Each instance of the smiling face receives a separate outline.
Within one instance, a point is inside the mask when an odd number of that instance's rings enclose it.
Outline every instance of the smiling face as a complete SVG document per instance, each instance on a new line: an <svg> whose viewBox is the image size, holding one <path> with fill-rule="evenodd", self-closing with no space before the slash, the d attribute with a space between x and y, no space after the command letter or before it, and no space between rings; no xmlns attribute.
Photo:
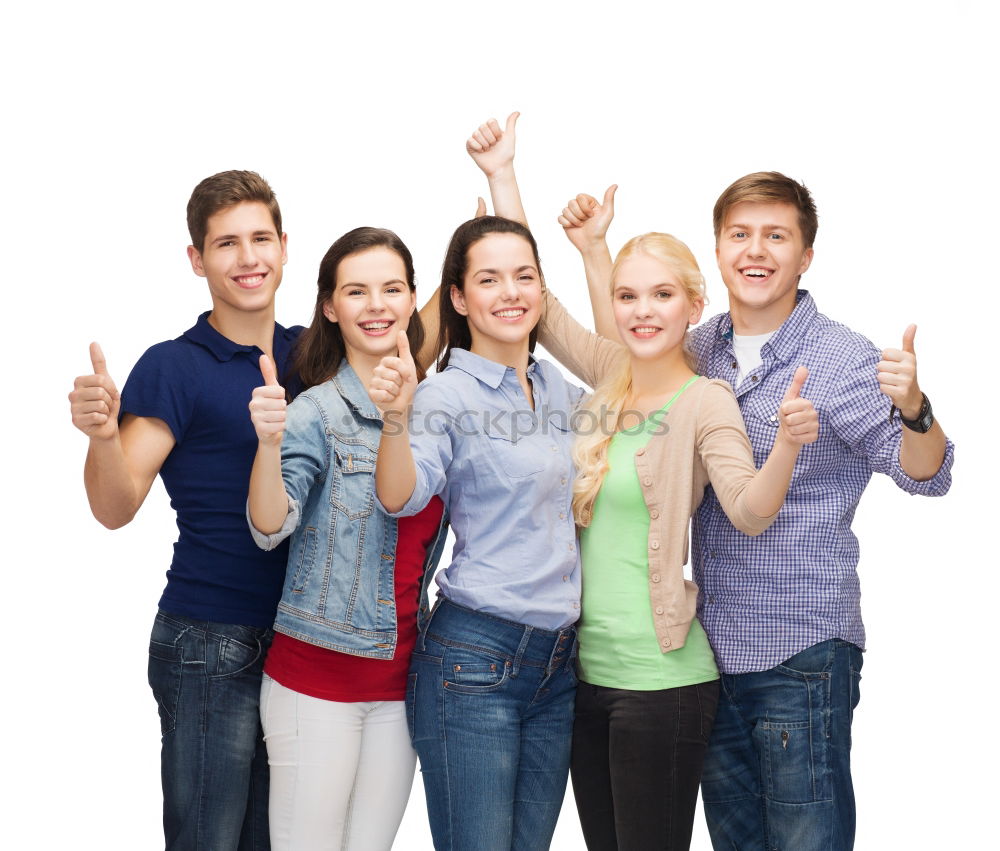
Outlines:
<svg viewBox="0 0 1000 851"><path fill-rule="evenodd" d="M261 202L243 202L219 211L208 218L204 246L201 252L193 246L188 246L188 254L194 273L207 279L213 302L213 314L233 315L273 309L274 295L281 281L283 266L287 259L286 236L278 233L267 206Z"/></svg>
<svg viewBox="0 0 1000 851"><path fill-rule="evenodd" d="M663 260L639 251L618 263L613 284L613 310L619 334L634 358L645 360L667 358L683 358L683 342L688 326L699 322L704 305L703 299L699 297L692 300L679 276Z"/></svg>
<svg viewBox="0 0 1000 851"><path fill-rule="evenodd" d="M502 361L510 351L528 345L529 336L541 317L541 279L532 247L522 236L511 233L491 233L471 245L468 250L466 268L462 289L453 286L451 292L452 303L456 311L467 318L472 338L473 351L486 357ZM505 351L504 356L490 354L501 350Z"/></svg>
<svg viewBox="0 0 1000 851"><path fill-rule="evenodd" d="M794 310L798 278L809 268L814 249L805 247L796 208L790 203L741 202L728 209L715 249L718 265L729 294L734 323L743 324L745 329L737 328L737 333L764 333L778 328Z"/></svg>
<svg viewBox="0 0 1000 851"><path fill-rule="evenodd" d="M346 256L337 266L335 290L322 309L327 319L339 325L349 361L353 364L363 359L376 361L396 352L398 331L407 329L410 317L415 307L415 294L408 286L406 268L399 254L389 248L380 246Z"/></svg>

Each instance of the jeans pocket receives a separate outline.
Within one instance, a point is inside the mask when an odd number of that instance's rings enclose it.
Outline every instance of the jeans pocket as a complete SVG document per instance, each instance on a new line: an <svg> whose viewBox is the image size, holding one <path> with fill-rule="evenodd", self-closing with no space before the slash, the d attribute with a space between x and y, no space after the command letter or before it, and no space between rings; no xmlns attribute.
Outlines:
<svg viewBox="0 0 1000 851"><path fill-rule="evenodd" d="M508 679L511 663L506 659L469 648L453 647L448 646L445 651L442 662L443 687L449 691L467 694L485 693L495 691L502 687Z"/></svg>
<svg viewBox="0 0 1000 851"><path fill-rule="evenodd" d="M162 737L172 733L176 725L176 714L179 701L182 676L182 655L176 645L150 639L147 675L149 684L157 703Z"/></svg>
<svg viewBox="0 0 1000 851"><path fill-rule="evenodd" d="M828 761L828 742L821 725L806 720L793 722L763 721L758 724L754 734L758 752L763 762L762 773L770 800L778 802L796 804L832 800L832 786Z"/></svg>
<svg viewBox="0 0 1000 851"><path fill-rule="evenodd" d="M259 639L247 639L255 641L252 645L243 640L224 635L213 635L218 642L218 656L216 670L211 674L212 679L218 679L236 676L254 667L257 662L261 668L264 649Z"/></svg>

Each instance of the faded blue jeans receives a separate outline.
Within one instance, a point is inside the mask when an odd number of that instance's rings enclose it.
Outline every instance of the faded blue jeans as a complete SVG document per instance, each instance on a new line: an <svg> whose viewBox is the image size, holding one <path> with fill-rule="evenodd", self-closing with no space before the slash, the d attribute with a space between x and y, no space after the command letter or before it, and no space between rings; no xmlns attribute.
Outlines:
<svg viewBox="0 0 1000 851"><path fill-rule="evenodd" d="M834 638L811 646L770 670L734 675L722 674L718 709L703 769L702 792L705 814L714 849L738 849L742 851L847 851L854 846L855 806L850 770L851 723L858 700L862 652L854 645Z"/></svg>
<svg viewBox="0 0 1000 851"><path fill-rule="evenodd" d="M441 851L540 851L549 847L563 801L569 768L576 680L573 668L576 651L576 631L573 626L557 631L539 629L461 607L442 599L436 606L412 656L407 693L407 719L414 746L418 752L435 848Z"/></svg>
<svg viewBox="0 0 1000 851"><path fill-rule="evenodd" d="M268 768L258 709L264 658L274 633L269 629L201 621L160 611L155 618L150 640L148 678L159 709L162 736L161 773L164 800L163 819L167 851L264 851L270 847L268 832Z"/></svg>

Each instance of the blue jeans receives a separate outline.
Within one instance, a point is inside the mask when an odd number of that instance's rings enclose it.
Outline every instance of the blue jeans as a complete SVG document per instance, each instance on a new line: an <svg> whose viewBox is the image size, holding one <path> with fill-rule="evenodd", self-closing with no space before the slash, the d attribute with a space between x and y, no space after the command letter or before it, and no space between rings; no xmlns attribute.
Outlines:
<svg viewBox="0 0 1000 851"><path fill-rule="evenodd" d="M706 819L714 848L747 851L837 851L854 848L855 806L850 771L851 723L858 700L862 652L854 645L834 638L811 646L770 670L721 677L721 690L717 714L704 765L702 791Z"/></svg>
<svg viewBox="0 0 1000 851"><path fill-rule="evenodd" d="M407 689L407 722L420 761L434 846L439 851L531 851L549 848L563 800L569 767L576 679L573 670L576 648L575 627L554 631L539 629L461 607L442 599L437 605L413 653Z"/></svg>
<svg viewBox="0 0 1000 851"><path fill-rule="evenodd" d="M160 611L155 618L150 640L148 678L159 709L162 736L161 763L164 832L168 851L237 851L262 851L269 848L267 758L260 727L259 702L263 664L273 633L268 629L201 621Z"/></svg>

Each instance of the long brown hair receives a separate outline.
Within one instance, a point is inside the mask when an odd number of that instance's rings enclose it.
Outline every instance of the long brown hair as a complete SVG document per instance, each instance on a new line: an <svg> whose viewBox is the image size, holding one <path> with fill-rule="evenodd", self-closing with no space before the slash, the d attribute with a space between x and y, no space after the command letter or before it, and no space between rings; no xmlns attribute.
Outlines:
<svg viewBox="0 0 1000 851"><path fill-rule="evenodd" d="M544 287L537 245L529 229L519 222L496 216L483 216L467 221L458 227L451 238L443 263L439 299L439 310L440 322L438 350L442 352L438 362L438 370L442 371L447 366L452 348L472 349L472 337L467 318L456 310L452 302L451 291L452 286L464 291L464 280L468 267L468 252L475 243L493 233L510 233L523 237L529 244ZM529 351L534 351L537 336L537 328L533 328L529 337Z"/></svg>
<svg viewBox="0 0 1000 851"><path fill-rule="evenodd" d="M318 287L316 302L312 323L299 338L294 357L295 370L305 389L322 383L335 375L347 351L339 324L326 319L323 308L333 295L339 266L346 257L377 247L385 247L399 255L405 267L407 284L412 293L416 288L412 255L400 238L391 230L369 227L360 227L346 233L333 243L320 263L317 283ZM412 353L419 352L423 344L424 330L418 311L414 310L408 320L407 335ZM424 370L417 363L417 378L423 380Z"/></svg>

